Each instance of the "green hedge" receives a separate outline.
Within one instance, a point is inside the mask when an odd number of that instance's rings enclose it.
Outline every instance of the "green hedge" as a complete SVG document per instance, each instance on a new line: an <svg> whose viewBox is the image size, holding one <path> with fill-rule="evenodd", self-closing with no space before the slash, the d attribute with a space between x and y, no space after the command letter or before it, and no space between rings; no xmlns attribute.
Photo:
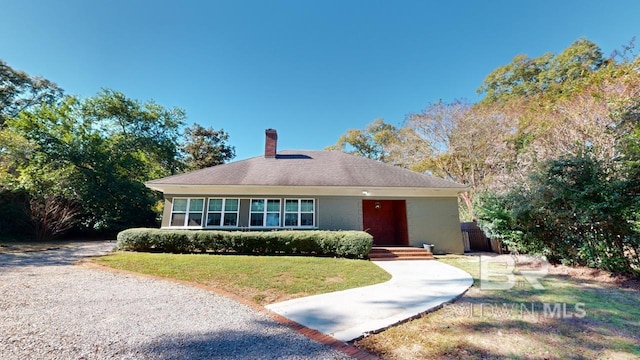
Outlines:
<svg viewBox="0 0 640 360"><path fill-rule="evenodd" d="M373 238L368 233L360 231L318 231L314 230L302 231L285 230L281 231L251 231L247 232L235 231L191 230L175 230L140 228L121 231L117 237L117 250L127 251L183 253L201 252L224 253L259 254L310 254L322 256L334 256L352 258L366 258L372 246Z"/></svg>

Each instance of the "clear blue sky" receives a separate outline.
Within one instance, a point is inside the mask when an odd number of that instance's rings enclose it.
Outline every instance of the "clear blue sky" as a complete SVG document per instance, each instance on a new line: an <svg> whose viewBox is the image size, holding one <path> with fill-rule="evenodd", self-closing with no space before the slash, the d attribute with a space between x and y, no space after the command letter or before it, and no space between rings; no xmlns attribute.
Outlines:
<svg viewBox="0 0 640 360"><path fill-rule="evenodd" d="M237 152L237 159L260 155L264 147L264 128L277 128L279 135L279 149L320 149L332 144L349 128L361 128L377 118L400 126L406 114L418 112L431 102L461 98L478 101L476 90L490 71L509 62L517 53L538 56L546 52L559 52L581 36L596 42L607 55L640 33L640 1L590 0L483 1L273 0L188 1L140 0L1 0L0 5L0 57L12 67L53 80L68 93L85 97L95 95L102 88L110 88L142 101L152 99L167 107L176 106L186 110L189 122L226 129Z"/></svg>

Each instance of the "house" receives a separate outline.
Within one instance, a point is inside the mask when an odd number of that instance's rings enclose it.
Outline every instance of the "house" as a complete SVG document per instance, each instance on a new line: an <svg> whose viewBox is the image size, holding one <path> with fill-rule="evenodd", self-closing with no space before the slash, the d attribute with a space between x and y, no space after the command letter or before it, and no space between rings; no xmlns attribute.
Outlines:
<svg viewBox="0 0 640 360"><path fill-rule="evenodd" d="M466 186L365 158L336 151L277 151L277 131L266 129L265 155L146 182L147 187L164 193L165 203L162 228L253 230L282 229L363 230L374 236L374 246L405 246L422 247L423 243L434 244L435 253L463 253L457 198L459 193L468 190Z"/></svg>

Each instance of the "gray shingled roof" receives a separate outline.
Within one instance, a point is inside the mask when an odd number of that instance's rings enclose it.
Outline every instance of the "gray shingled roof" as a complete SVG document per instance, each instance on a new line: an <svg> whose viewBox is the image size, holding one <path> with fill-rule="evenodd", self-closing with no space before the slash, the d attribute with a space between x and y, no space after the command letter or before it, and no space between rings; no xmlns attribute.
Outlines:
<svg viewBox="0 0 640 360"><path fill-rule="evenodd" d="M462 189L467 186L365 158L348 154L338 151L282 151L274 158L266 158L261 156L172 176L147 182L149 186L158 185L251 185L276 186L336 186L407 187L442 188Z"/></svg>

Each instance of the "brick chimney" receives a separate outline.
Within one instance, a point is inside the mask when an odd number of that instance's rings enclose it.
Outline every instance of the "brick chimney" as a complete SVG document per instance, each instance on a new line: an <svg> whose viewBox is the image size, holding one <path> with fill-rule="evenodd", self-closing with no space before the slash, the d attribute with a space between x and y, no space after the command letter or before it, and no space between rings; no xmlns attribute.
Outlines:
<svg viewBox="0 0 640 360"><path fill-rule="evenodd" d="M277 149L277 131L274 129L266 129L265 134L266 132L265 152L264 156L266 157L264 158L274 158L276 157Z"/></svg>

